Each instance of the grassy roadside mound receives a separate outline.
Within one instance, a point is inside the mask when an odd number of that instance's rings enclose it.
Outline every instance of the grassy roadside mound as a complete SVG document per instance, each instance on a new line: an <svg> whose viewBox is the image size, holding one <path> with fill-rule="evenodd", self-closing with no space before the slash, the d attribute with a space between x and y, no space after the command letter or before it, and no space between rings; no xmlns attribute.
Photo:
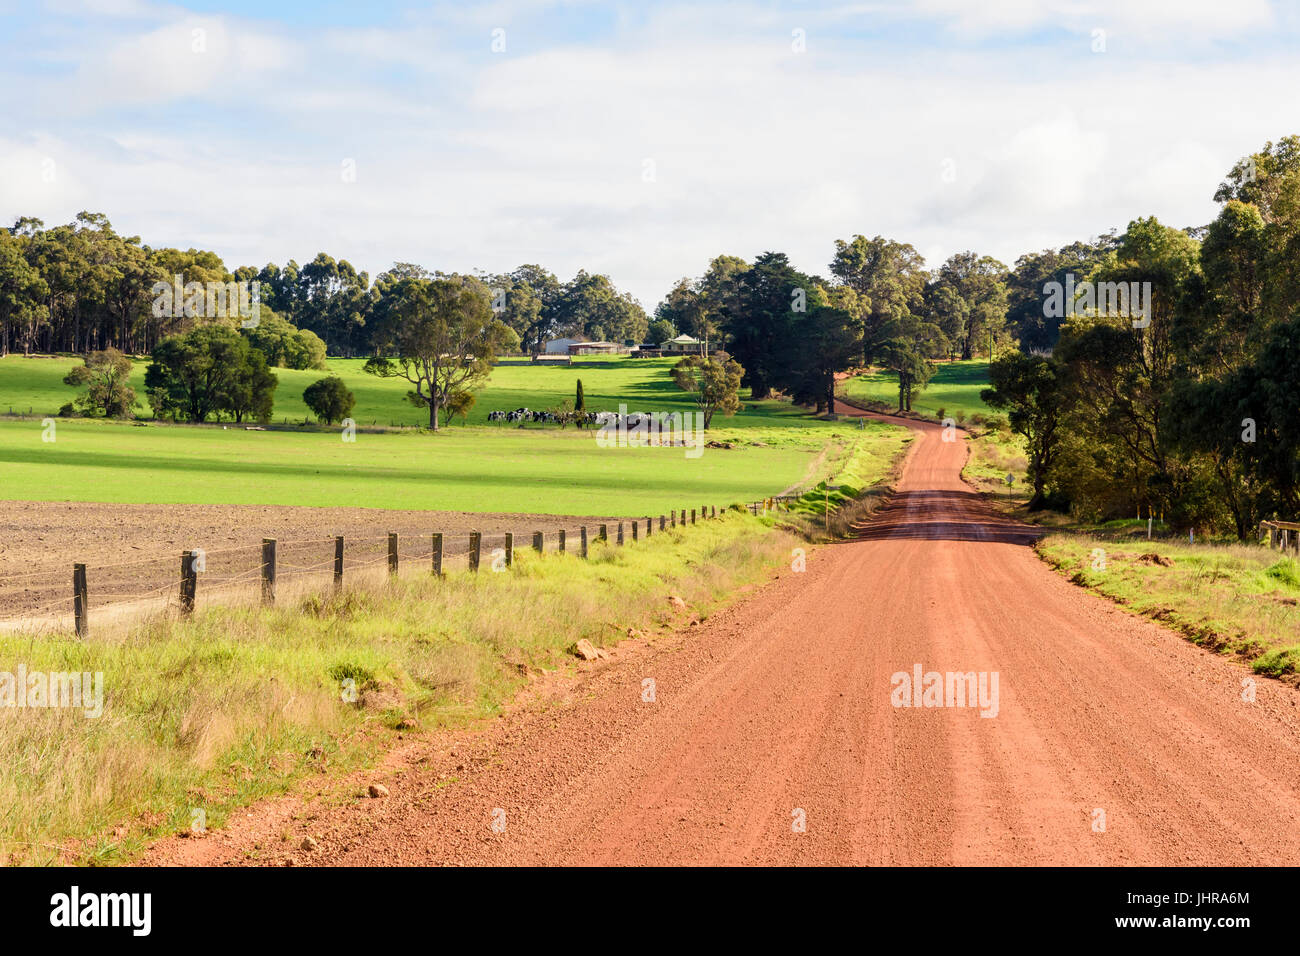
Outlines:
<svg viewBox="0 0 1300 956"><path fill-rule="evenodd" d="M604 646L637 631L650 633L701 618L790 555L797 538L761 519L729 511L715 520L664 532L622 547L593 542L590 559L519 552L509 572L453 573L346 589L337 596L307 598L279 609L211 607L188 621L156 618L118 637L77 641L66 636L6 635L0 638L0 670L103 672L103 716L89 718L78 708L0 708L0 857L6 863L114 863L128 858L154 836L189 830L194 811L203 810L208 827L219 827L232 809L287 790L304 775L366 765L397 737L494 714L541 668L569 667L571 646L582 637Z"/></svg>
<svg viewBox="0 0 1300 956"><path fill-rule="evenodd" d="M1255 673L1300 682L1300 563L1264 548L1245 545L1193 545L1163 541L1116 541L1088 535L1050 534L1037 544L1038 554L1074 582L1104 595L1133 613L1159 620L1183 632L1190 640L1210 650L1231 655L1250 665Z"/></svg>

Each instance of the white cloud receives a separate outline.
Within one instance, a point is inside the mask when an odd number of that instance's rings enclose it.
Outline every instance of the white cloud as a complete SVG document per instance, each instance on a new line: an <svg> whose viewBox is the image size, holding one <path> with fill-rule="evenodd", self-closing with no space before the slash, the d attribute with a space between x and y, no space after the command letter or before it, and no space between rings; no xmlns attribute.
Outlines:
<svg viewBox="0 0 1300 956"><path fill-rule="evenodd" d="M964 0L915 0L910 10L918 16L939 21L955 31L976 36L1021 32L1044 27L1054 27L1088 33L1096 27L1119 34L1127 33L1145 39L1163 38L1186 42L1191 32L1210 40L1258 31L1272 24L1274 17L1269 0L1234 0L1230 4L1217 0L1047 0L981 0L977 4Z"/></svg>
<svg viewBox="0 0 1300 956"><path fill-rule="evenodd" d="M64 210L76 208L67 218L84 208L91 195L75 150L63 141L44 132L38 132L20 141L0 138L0 225L7 226L20 215L29 215L47 220L47 225L54 223L46 216L46 210Z"/></svg>
<svg viewBox="0 0 1300 956"><path fill-rule="evenodd" d="M555 39L517 10L508 54L495 56L428 18L352 31L289 32L263 24L188 15L135 34L111 36L104 52L85 55L76 80L80 101L59 78L30 77L55 131L0 128L0 213L66 221L82 208L106 212L120 230L153 244L212 247L231 265L308 260L322 250L376 274L400 258L447 270L503 269L538 261L566 278L581 268L607 272L651 307L680 275L699 275L713 255L783 250L803 269L824 274L836 238L878 233L913 243L934 261L967 247L1012 262L1018 254L1069 242L1152 213L1177 226L1204 223L1214 215L1213 189L1235 158L1297 128L1287 97L1239 92L1294 89L1300 65L1288 56L1205 59L1200 53L1162 62L1079 50L1076 59L1030 44L984 52L855 37L851 24L897 26L899 10L671 6L654 8L635 29L597 40ZM1007 31L1036 29L1048 14L1088 24L1097 9L1135 24L1142 16L1117 3L1018 4L997 0L979 22ZM1219 22L1209 4L1182 4L1174 22L1195 39ZM925 0L904 12L963 29L961 9L945 0ZM808 53L790 51L788 9L809 27ZM206 54L191 51L195 27L208 28ZM357 181L343 182L339 163L355 158ZM41 181L42 159L54 158L56 182ZM654 182L642 180L645 159L654 160ZM1249 0L1246 21L1265 22Z"/></svg>
<svg viewBox="0 0 1300 956"><path fill-rule="evenodd" d="M222 18L188 16L147 32L123 36L110 42L105 50L88 49L70 82L58 89L67 106L80 110L145 103L160 103L214 95L229 96L271 82L269 75L298 66L299 54L294 44L273 34Z"/></svg>

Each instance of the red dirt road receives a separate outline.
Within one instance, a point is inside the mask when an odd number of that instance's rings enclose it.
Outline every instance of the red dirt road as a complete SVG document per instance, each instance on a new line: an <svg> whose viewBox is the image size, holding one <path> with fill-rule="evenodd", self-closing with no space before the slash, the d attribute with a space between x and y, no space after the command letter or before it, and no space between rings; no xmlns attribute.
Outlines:
<svg viewBox="0 0 1300 956"><path fill-rule="evenodd" d="M391 797L321 802L304 815L301 803L266 805L206 840L167 840L145 862L345 864L1300 864L1300 695L1290 686L1259 678L1255 703L1242 701L1243 668L1069 584L1033 556L1029 530L996 517L959 477L965 442L945 443L940 427L908 421L918 432L895 497L852 542L817 550L803 573L785 572L750 598L681 636L652 645L632 641L570 685L477 733L416 745L382 775ZM918 665L925 671L997 672L997 716L968 707L894 707L890 677ZM642 700L646 678L654 679L655 701ZM304 834L319 841L314 852L298 849Z"/></svg>

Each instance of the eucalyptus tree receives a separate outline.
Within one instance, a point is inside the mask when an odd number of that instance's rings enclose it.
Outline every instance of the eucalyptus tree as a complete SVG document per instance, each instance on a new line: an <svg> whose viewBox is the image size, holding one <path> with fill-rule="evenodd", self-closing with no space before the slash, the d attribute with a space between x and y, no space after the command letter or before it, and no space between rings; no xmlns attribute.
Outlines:
<svg viewBox="0 0 1300 956"><path fill-rule="evenodd" d="M391 301L388 310L394 321L388 327L388 339L381 344L382 352L365 363L365 372L384 378L401 378L413 386L406 396L415 406L429 408L429 429L439 430L439 411L461 393L469 393L486 382L498 353L518 346L518 336L492 312L489 289L479 280L471 277L441 278L403 278L384 294Z"/></svg>

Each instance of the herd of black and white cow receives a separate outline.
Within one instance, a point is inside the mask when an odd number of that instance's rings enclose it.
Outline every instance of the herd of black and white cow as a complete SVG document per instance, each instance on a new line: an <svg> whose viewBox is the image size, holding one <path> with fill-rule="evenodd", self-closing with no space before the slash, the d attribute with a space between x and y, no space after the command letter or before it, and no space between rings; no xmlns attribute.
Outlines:
<svg viewBox="0 0 1300 956"><path fill-rule="evenodd" d="M571 424L581 428L589 426L632 429L655 421L655 416L648 413L633 413L621 415L613 412L534 411L525 407L509 411L491 411L488 416L488 422L516 424L521 427L525 424L535 423L557 424L562 427Z"/></svg>

